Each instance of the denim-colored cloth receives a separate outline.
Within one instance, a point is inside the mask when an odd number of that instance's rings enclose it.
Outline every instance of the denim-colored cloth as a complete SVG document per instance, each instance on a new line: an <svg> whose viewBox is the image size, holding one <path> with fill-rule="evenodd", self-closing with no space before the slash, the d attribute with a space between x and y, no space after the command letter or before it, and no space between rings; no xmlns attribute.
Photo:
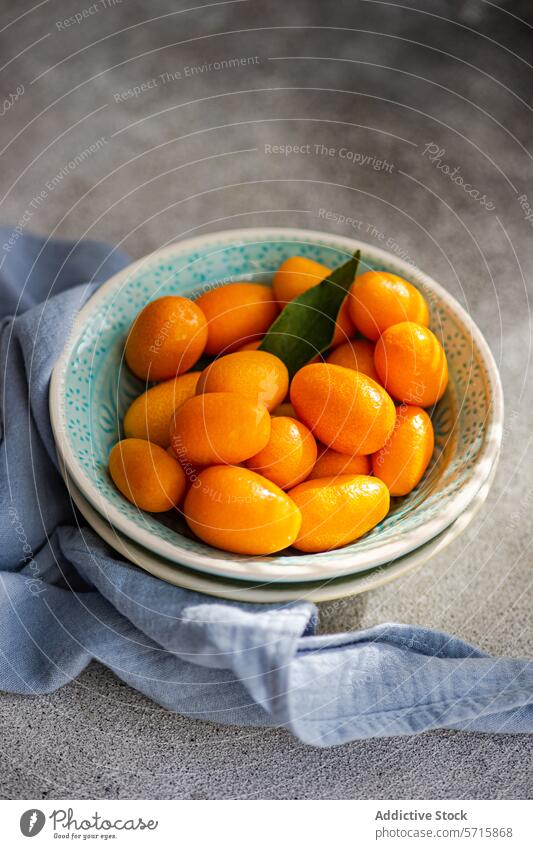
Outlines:
<svg viewBox="0 0 533 849"><path fill-rule="evenodd" d="M362 632L315 637L317 609L308 602L266 606L227 602L170 586L122 560L75 515L58 470L48 411L48 381L77 311L101 282L128 263L127 257L103 244L86 241L76 245L0 230L0 362L1 366L0 479L0 686L1 690L36 696L53 691L77 676L93 658L101 662L127 683L169 709L194 717L232 724L285 726L306 743L325 746L365 737L412 734L439 727L496 732L533 731L533 664L525 660L491 657L455 637L416 626L384 624Z"/></svg>

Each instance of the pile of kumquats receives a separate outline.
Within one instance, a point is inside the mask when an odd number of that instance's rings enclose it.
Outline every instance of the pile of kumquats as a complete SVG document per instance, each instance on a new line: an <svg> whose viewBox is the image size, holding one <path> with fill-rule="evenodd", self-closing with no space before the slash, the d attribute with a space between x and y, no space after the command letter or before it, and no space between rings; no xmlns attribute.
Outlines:
<svg viewBox="0 0 533 849"><path fill-rule="evenodd" d="M125 345L125 361L130 370L150 386L129 408L123 422L125 437L112 448L108 468L118 490L141 510L153 512L180 510L193 534L209 545L242 555L268 555L292 546L302 552L320 552L350 544L378 524L388 514L391 496L404 496L420 483L433 453L434 435L428 409L442 397L449 379L445 351L429 327L429 309L423 296L412 284L393 273L366 271L347 283L324 350L311 350L304 364L290 357L291 335L316 332L317 316L303 303L311 287L325 287L332 270L304 257L292 256L277 269L272 286L243 282L221 285L193 300L178 296L161 297L149 303L134 320ZM289 354L276 355L276 327L282 314ZM206 367L194 369L201 357Z"/></svg>

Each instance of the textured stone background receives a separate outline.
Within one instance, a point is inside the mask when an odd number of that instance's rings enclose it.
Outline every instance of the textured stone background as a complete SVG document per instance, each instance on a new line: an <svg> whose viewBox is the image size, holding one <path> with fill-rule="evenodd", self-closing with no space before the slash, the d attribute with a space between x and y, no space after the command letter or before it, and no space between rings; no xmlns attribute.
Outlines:
<svg viewBox="0 0 533 849"><path fill-rule="evenodd" d="M502 460L487 506L463 536L419 573L364 597L325 605L320 610L322 630L355 629L386 621L414 622L453 632L496 654L531 654L531 542L533 493L528 442L532 429L528 290L533 266L532 225L525 221L518 199L525 192L533 206L532 160L531 49L533 11L528 0L509 2L411 0L401 3L366 0L268 2L237 0L185 11L191 2L121 0L68 27L57 22L84 9L84 1L32 3L4 0L0 13L2 97L24 85L24 93L2 117L1 222L14 224L30 209L29 230L53 235L103 238L138 257L187 233L266 224L322 228L350 235L355 230L320 219L321 207L362 221L356 235L379 246L389 239L441 282L466 306L485 334L500 366L505 388L507 420ZM324 752L298 744L284 730L241 730L186 720L156 707L94 663L77 681L45 699L0 696L3 743L0 758L0 779L3 797L338 798L489 798L526 797L531 789L531 741L522 737L452 732L355 743ZM341 147L389 161L393 168L376 170L333 155L268 155L265 144L308 144ZM430 142L445 149L444 159L495 206L490 212L435 168L423 151ZM50 190L45 187L76 155L103 136L100 148ZM239 69L185 71L234 57L258 57ZM123 96L125 90L148 83L138 96ZM33 210L30 201L45 190L43 202Z"/></svg>

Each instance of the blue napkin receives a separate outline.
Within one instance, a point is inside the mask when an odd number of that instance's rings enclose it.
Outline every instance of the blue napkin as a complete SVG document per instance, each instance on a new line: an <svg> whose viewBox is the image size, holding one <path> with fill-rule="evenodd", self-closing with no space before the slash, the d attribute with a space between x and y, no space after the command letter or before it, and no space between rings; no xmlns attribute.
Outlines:
<svg viewBox="0 0 533 849"><path fill-rule="evenodd" d="M416 626L386 624L356 633L316 636L317 609L308 602L264 606L223 601L170 586L122 560L75 515L58 469L48 412L48 388L51 371L67 337L76 312L102 281L126 265L128 258L102 243L49 241L16 231L0 231L0 411L0 690L35 696L52 691L76 677L93 658L109 667L121 679L167 708L194 717L232 724L284 726L308 744L325 746L365 737L412 734L440 727L496 732L533 731L533 663L523 660L491 657L455 637Z"/></svg>

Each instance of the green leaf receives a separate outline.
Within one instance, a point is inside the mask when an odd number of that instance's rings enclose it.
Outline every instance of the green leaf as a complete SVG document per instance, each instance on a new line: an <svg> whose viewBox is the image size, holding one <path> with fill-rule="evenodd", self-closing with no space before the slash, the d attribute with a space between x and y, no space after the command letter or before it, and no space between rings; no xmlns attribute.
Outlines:
<svg viewBox="0 0 533 849"><path fill-rule="evenodd" d="M270 327L263 339L259 349L274 354L284 362L288 369L290 378L304 365L330 346L335 330L337 316L350 286L355 279L361 251L357 251L349 261L334 270L329 276L288 303Z"/></svg>

